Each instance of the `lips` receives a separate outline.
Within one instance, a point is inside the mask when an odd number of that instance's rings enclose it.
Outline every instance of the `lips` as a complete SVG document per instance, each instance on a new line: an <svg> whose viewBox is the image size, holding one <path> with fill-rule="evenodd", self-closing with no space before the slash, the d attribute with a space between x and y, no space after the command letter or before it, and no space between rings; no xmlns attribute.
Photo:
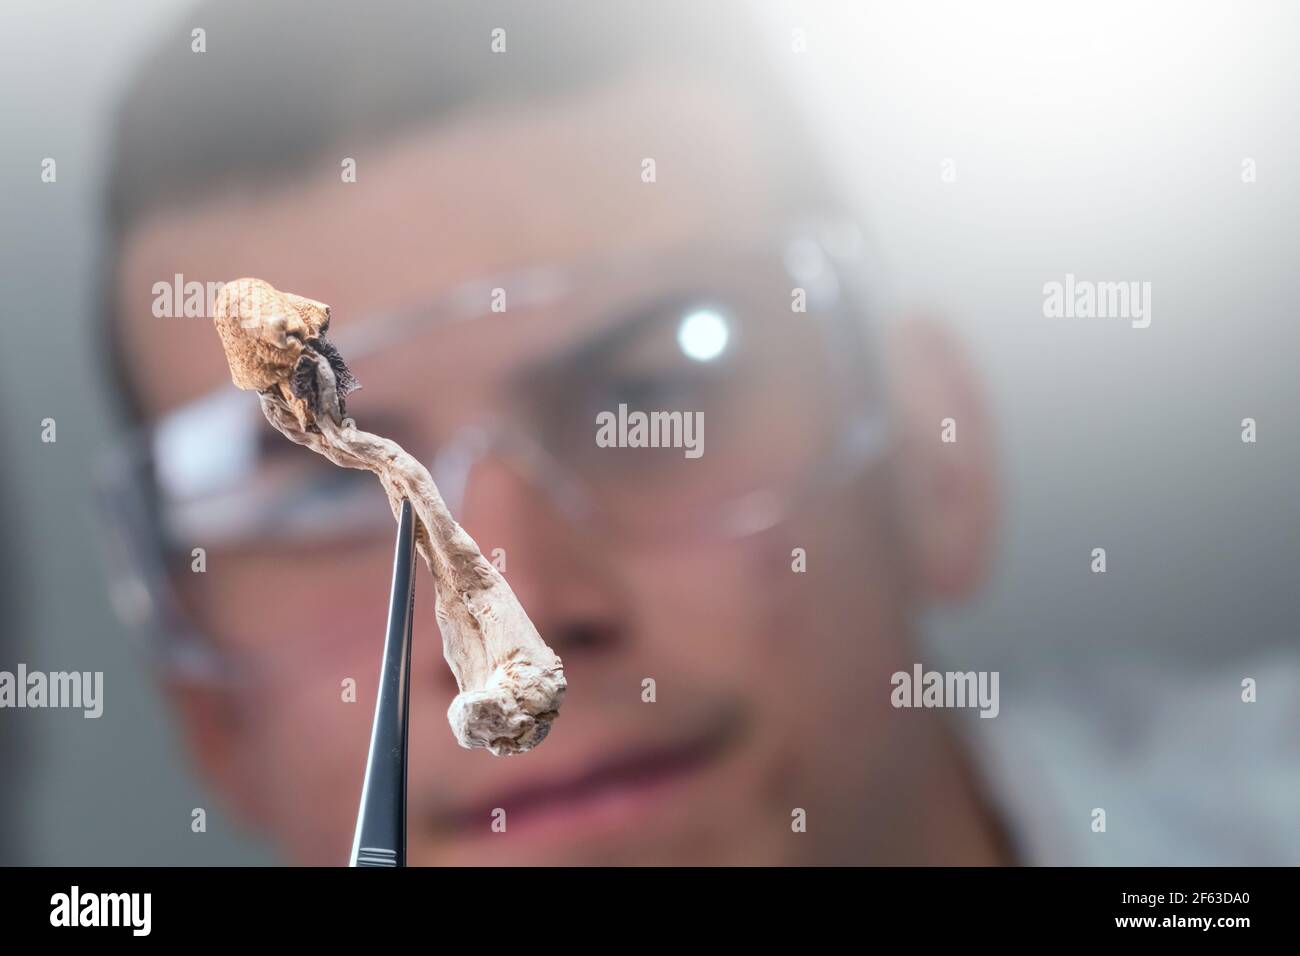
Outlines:
<svg viewBox="0 0 1300 956"><path fill-rule="evenodd" d="M581 823L592 827L607 817L622 821L630 812L651 807L668 787L685 780L714 763L737 744L743 722L734 710L686 740L620 749L592 761L577 772L506 790L488 798L437 816L438 829L461 835L489 834L494 812L505 810L510 832L548 824Z"/></svg>

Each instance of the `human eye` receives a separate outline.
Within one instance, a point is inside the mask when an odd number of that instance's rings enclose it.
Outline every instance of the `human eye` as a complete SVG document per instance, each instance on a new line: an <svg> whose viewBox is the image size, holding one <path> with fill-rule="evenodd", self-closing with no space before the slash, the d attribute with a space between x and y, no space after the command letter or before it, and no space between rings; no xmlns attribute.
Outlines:
<svg viewBox="0 0 1300 956"><path fill-rule="evenodd" d="M320 469L315 461L310 466L297 469L298 474L288 481L284 475L277 483L276 504L272 506L274 533L287 540L318 538L327 529L337 530L351 525L359 511L363 513L381 502L371 492L373 483L365 472L343 471L336 468Z"/></svg>
<svg viewBox="0 0 1300 956"><path fill-rule="evenodd" d="M639 410L678 410L689 409L707 393L708 377L694 370L667 367L641 370L633 373L616 373L592 384L586 394L584 404L591 414L615 410L621 406Z"/></svg>
<svg viewBox="0 0 1300 956"><path fill-rule="evenodd" d="M563 444L581 449L592 442L592 427L597 415L624 407L630 410L655 411L702 411L714 398L734 366L728 348L734 322L720 310L686 299L644 310L615 335L596 346L580 350L566 366L548 377L545 388L533 396L533 413L544 433L562 437Z"/></svg>

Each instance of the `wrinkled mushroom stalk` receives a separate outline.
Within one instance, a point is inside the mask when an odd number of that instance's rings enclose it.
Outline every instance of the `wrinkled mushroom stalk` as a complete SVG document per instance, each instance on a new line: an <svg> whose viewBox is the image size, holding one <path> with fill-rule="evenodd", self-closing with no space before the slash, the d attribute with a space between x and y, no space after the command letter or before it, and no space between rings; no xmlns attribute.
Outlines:
<svg viewBox="0 0 1300 956"><path fill-rule="evenodd" d="M411 502L416 518L416 548L434 577L437 615L445 657L460 688L447 713L457 742L467 748L485 748L497 755L524 753L545 739L562 701L567 686L560 658L544 643L507 582L450 514L426 467L393 441L355 428L345 417L347 393L358 387L337 351L324 337L330 322L329 308L321 303L278 291L259 279L239 279L223 287L213 316L237 387L258 391L263 412L270 423L290 440L316 451L339 466L371 471L379 477L395 516L399 515L403 498Z"/></svg>

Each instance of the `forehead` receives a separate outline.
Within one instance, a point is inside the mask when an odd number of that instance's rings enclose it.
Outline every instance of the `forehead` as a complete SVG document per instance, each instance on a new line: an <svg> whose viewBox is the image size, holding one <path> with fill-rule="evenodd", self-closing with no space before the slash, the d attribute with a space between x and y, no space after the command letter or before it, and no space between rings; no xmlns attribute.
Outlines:
<svg viewBox="0 0 1300 956"><path fill-rule="evenodd" d="M525 105L468 110L450 122L381 142L369 137L339 142L336 154L265 190L228 192L149 217L126 238L120 259L118 312L128 365L148 415L164 411L229 380L222 353L205 318L157 318L153 313L155 283L227 281L246 274L332 305L336 321L428 300L464 281L513 268L588 258L618 247L651 249L701 237L744 236L773 218L781 199L754 104L712 82L666 84L632 76L603 89ZM341 164L347 157L356 161L356 182L343 182ZM655 182L643 181L643 162L654 159Z"/></svg>

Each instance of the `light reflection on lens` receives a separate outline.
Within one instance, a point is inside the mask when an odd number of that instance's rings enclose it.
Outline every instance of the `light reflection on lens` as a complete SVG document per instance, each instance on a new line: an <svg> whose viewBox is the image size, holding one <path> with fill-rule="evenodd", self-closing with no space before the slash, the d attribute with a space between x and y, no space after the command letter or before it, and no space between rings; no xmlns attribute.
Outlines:
<svg viewBox="0 0 1300 956"><path fill-rule="evenodd" d="M714 360L725 350L730 334L728 325L724 318L713 310L699 310L685 316L678 327L677 341L683 353L688 357L696 361L704 362Z"/></svg>

